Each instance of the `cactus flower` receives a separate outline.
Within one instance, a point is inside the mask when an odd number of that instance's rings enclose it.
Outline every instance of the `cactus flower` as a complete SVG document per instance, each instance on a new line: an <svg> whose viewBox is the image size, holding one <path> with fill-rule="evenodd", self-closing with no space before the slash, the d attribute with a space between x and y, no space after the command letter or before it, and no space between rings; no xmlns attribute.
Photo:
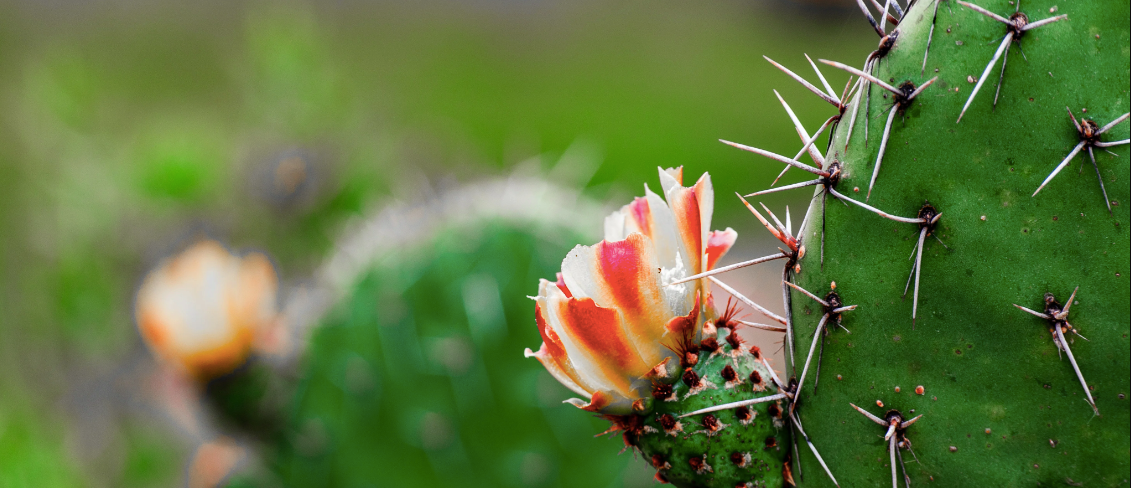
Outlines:
<svg viewBox="0 0 1131 488"><path fill-rule="evenodd" d="M137 294L135 306L136 319L141 335L154 354L164 361L200 379L206 379L228 373L243 364L250 352L254 340L276 316L277 277L273 266L264 254L251 253L241 257L232 254L216 241L205 240L166 260L148 274Z"/></svg>
<svg viewBox="0 0 1131 488"><path fill-rule="evenodd" d="M643 409L654 377L668 377L666 364L683 346L696 340L701 325L715 314L706 280L700 279L672 286L671 282L709 270L734 243L738 234L732 229L710 232L714 195L709 175L705 173L692 187L682 187L682 168L658 171L665 200L645 186L645 194L604 219L604 240L593 246L577 246L566 256L556 282L541 280L535 308L537 325L544 343L536 353L526 348L526 357L536 357L559 382L589 401L576 398L566 401L585 410L610 414L620 414Z"/></svg>

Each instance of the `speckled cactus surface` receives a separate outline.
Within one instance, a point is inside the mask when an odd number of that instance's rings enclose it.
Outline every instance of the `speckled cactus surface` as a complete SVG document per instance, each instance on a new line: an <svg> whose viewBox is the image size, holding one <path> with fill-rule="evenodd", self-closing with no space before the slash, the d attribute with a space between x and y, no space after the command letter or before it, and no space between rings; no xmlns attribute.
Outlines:
<svg viewBox="0 0 1131 488"><path fill-rule="evenodd" d="M825 222L824 267L815 251L808 254L796 283L815 292L836 280L846 301L860 306L843 320L852 333L832 330L827 338L819 388L807 382L800 394L806 403L799 416L843 486L880 486L892 479L885 429L851 408L850 402L881 417L891 409L923 417L905 432L918 461L902 449L905 472L912 486L1117 486L1127 484L1131 456L1129 414L1129 243L1127 121L1115 125L1096 140L1125 144L1093 149L1096 170L1085 147L1036 196L1032 194L1083 139L1066 110L1101 127L1128 113L1129 63L1128 2L1021 2L1030 23L1064 14L1068 18L1025 31L1020 44L1010 47L1006 68L985 69L1009 29L1006 25L957 2L939 2L925 75L920 70L936 4L916 1L899 25L900 38L875 69L876 77L893 84L939 78L892 125L881 170L867 203L890 214L915 218L926 201L942 215L923 245L920 274L907 287L922 226L888 220L855 205L815 201L809 223ZM828 156L845 167L836 191L863 202L873 172L891 96L873 85L871 113L862 113L846 150L847 124L839 125ZM820 305L794 291L793 304L797 343L809 344L820 316ZM1064 306L1077 288L1067 321L1083 338L1060 324L1061 336L1054 336L1050 321L1019 310L1014 304L1046 314L1046 292ZM832 486L815 471L816 460L802 450L805 486ZM978 1L976 5L1007 18L1019 10L1011 1ZM1066 352L1057 351L1060 340L1065 340L1095 402L1096 415ZM812 248L820 239L821 225L808 225L801 238ZM956 122L976 83L986 79L960 122ZM918 293L917 318L912 320L914 293ZM807 351L797 348L796 362L803 363ZM859 126L870 125L867 146ZM1002 81L995 109L994 96L999 75Z"/></svg>
<svg viewBox="0 0 1131 488"><path fill-rule="evenodd" d="M629 418L643 426L627 436L626 443L640 450L643 456L657 471L657 480L679 485L728 487L740 482L760 486L779 486L783 481L782 459L787 456L789 446L783 425L787 418L786 404L760 351L738 342L728 342L731 332L724 328L721 334L723 341L713 338L690 352L696 364L686 367L676 383L656 385L650 413ZM769 401L724 407L762 398ZM725 408L691 415L687 414L720 406Z"/></svg>

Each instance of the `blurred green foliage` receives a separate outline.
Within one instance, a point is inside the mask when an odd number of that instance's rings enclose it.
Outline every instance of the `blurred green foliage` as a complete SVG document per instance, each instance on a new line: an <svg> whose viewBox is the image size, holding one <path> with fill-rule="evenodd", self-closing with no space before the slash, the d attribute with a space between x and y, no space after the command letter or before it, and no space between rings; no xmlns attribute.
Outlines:
<svg viewBox="0 0 1131 488"><path fill-rule="evenodd" d="M541 340L532 324L529 291L539 277L554 276L561 258L581 236L569 234L540 235L488 222L482 228L449 230L436 239L361 272L362 279L350 295L334 309L315 333L300 376L283 439L267 449L269 474L235 481L235 485L326 486L604 486L621 477L633 455L615 456L624 447L618 435L595 441L592 436L606 428L608 423L560 402L573 394L557 383L536 361L522 357L523 347L537 347Z"/></svg>
<svg viewBox="0 0 1131 488"><path fill-rule="evenodd" d="M76 468L59 462L62 456L56 441L62 435L58 428L47 425L37 417L37 412L24 405L16 404L19 400L8 396L0 405L0 477L0 481L5 486L38 486L75 487L82 486L80 473Z"/></svg>
<svg viewBox="0 0 1131 488"><path fill-rule="evenodd" d="M107 0L46 4L11 0L0 4L0 237L0 417L0 486L65 486L81 479L88 485L169 485L182 475L183 457L152 454L173 431L127 416L132 398L117 398L106 418L119 429L106 434L107 452L82 453L75 432L85 421L63 407L87 402L75 389L93 378L107 383L141 349L131 316L131 296L145 269L194 234L209 233L238 248L255 246L272 254L285 280L303 281L331 248L342 224L387 199L411 197L420 180L468 179L509 170L534 155L550 161L580 138L602 147L605 162L590 179L578 178L592 197L620 201L654 178L656 166L687 165L691 175L710 169L720 196L716 221L752 236L750 221L725 199L731 192L771 178L777 168L714 141L718 138L783 142L766 146L784 153L793 147L791 130L768 88L777 86L806 122L814 123L828 109L759 58L763 53L796 68L802 51L841 60L875 43L861 19L739 3L695 5L678 2L496 4L429 2L403 4L129 3ZM283 155L302 151L309 183L299 195L282 199L262 184ZM526 445L497 467L514 466L529 452L549 456L558 448ZM533 293L534 280L508 283L507 297ZM521 323L508 308L509 334L531 334ZM577 427L587 437L596 426Z"/></svg>

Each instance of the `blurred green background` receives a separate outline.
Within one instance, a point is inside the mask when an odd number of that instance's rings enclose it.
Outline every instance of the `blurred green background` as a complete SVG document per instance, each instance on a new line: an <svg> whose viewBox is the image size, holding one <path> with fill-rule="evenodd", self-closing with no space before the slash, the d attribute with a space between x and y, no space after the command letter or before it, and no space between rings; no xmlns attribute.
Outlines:
<svg viewBox="0 0 1131 488"><path fill-rule="evenodd" d="M495 0L384 2L144 2L137 0L0 1L0 377L0 486L165 486L181 484L195 443L134 395L148 359L131 317L132 296L147 268L197 234L214 236L235 248L261 249L273 256L285 285L309 281L348 223L372 215L390 201L408 201L482 178L522 171L548 173L570 147L586 155L554 173L599 203L618 206L656 180L656 166L685 166L689 179L710 170L717 193L715 228L735 227L741 235L735 256L774 248L730 195L765 186L781 167L716 142L721 137L792 155L800 144L770 88L777 88L813 131L833 110L760 58L768 55L814 81L801 53L860 64L877 40L851 2L723 1L718 2ZM542 369L510 345L538 346L530 302L538 276L550 277L569 247L598 235L603 215L593 214L590 235L560 234L550 238L499 226L468 248L449 252L440 241L412 266L461 276L491 276L499 285L509 328L491 375L528 386ZM629 466L630 454L616 457L620 440L591 440L602 425L573 410L561 410L562 422L577 422L578 438L546 447L506 444L518 437L499 435L494 449L509 453L520 472L527 455L543 456L534 485L580 486L582 478L555 469L571 451L591 461L595 486L645 484L652 474ZM294 412L321 415L319 369L347 355L348 327L366 327L378 319L346 315L348 302L331 311L300 371ZM395 285L396 268L366 271L351 304L388 288L402 295L411 310L433 308L429 336L446 336L446 320L467 334L467 316L428 300L417 281ZM245 483L325 484L316 467L290 458L285 446L271 452ZM532 435L554 431L534 406L477 410L471 418L512 415L517 430ZM810 193L802 191L764 199L774 209L790 203L798 220ZM365 423L364 397L334 421ZM394 372L383 356L358 353L383 378ZM432 478L379 478L392 485L459 479L443 472ZM517 401L522 389L510 384L494 401ZM522 263L480 263L512 250ZM287 162L302 161L298 179L287 185ZM827 72L831 84L839 89L847 77ZM418 271L434 284L449 278ZM335 484L355 487L355 480L340 478ZM512 476L508 466L491 476ZM405 463L438 461L408 457Z"/></svg>

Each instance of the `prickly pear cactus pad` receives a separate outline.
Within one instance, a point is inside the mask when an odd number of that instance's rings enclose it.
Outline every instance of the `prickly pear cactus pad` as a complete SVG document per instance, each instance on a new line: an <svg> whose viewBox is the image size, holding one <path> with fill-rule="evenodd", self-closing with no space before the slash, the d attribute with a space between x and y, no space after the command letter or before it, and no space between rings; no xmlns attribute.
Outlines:
<svg viewBox="0 0 1131 488"><path fill-rule="evenodd" d="M845 301L860 305L843 323L851 332L831 330L824 343L819 385L806 379L798 395L800 419L833 473L843 486L885 486L889 481L934 486L1120 486L1128 483L1131 448L1128 397L1131 366L1129 260L1128 112L1129 98L1129 2L1081 2L1023 1L980 0L974 5L953 1L914 1L899 24L895 44L868 66L877 79L894 87L894 93L875 82L863 93L849 141L849 108L826 151L821 143L818 164L827 169L839 162L839 182L823 176L800 239L811 248L794 283L817 294L835 280ZM791 296L795 333L794 374L800 374L823 311L821 305L795 290ZM811 453L801 449L799 486L832 486ZM937 81L908 101L907 81L912 91L937 76ZM835 60L868 72L861 58ZM1075 156L1049 180L1070 152ZM922 64L929 36L932 42L924 69ZM824 233L823 253L814 252Z"/></svg>

